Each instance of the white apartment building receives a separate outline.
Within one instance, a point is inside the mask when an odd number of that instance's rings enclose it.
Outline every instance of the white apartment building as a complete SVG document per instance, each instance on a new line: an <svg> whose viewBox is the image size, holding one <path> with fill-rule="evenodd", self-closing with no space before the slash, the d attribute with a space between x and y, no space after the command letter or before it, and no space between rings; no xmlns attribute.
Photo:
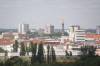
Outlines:
<svg viewBox="0 0 100 66"><path fill-rule="evenodd" d="M29 32L29 24L19 24L18 31L19 33L24 34L25 34Z"/></svg>
<svg viewBox="0 0 100 66"><path fill-rule="evenodd" d="M80 26L76 25L72 26L70 26L69 29L68 34L69 32L69 40L73 42L75 41L75 32L76 30L80 30Z"/></svg>
<svg viewBox="0 0 100 66"><path fill-rule="evenodd" d="M80 26L70 26L69 29L69 33L68 31L69 35L69 40L73 42L76 42L85 41L85 33L86 33L84 29L80 29Z"/></svg>
<svg viewBox="0 0 100 66"><path fill-rule="evenodd" d="M80 30L76 30L75 33L75 42L84 42L85 40L85 30L81 29Z"/></svg>

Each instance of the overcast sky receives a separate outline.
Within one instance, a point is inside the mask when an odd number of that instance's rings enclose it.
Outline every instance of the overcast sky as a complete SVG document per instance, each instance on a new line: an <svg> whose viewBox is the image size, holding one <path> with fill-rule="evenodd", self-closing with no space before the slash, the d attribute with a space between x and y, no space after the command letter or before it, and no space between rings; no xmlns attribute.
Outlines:
<svg viewBox="0 0 100 66"><path fill-rule="evenodd" d="M83 27L84 28L95 28L96 25L100 25L100 0L0 0L0 28L17 28L18 24L22 23L26 23L30 24L34 28L40 27L44 27L44 25L49 24L54 24L56 28L60 28L61 26L61 19L63 16L65 25L66 28L71 25L79 25Z"/></svg>

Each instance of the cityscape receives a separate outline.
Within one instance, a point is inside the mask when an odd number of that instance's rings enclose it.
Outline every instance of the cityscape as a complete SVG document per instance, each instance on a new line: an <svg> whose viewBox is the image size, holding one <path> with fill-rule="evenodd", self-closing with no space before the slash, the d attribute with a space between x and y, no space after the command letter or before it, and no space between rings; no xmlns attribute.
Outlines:
<svg viewBox="0 0 100 66"><path fill-rule="evenodd" d="M12 1L2 1L0 0L3 4L0 3L0 10L2 10L2 12L0 11L0 57L0 66L100 66L100 32L99 13L100 13L99 9L100 9L98 4L100 1L96 0L97 1L90 1L86 0L81 2L79 0L73 1L64 0L60 1L55 0L53 1L46 0L48 1L43 0L43 2L39 0L38 1L34 0L28 1L22 1L16 0ZM69 16L70 17L66 18L67 17L66 12ZM44 23L45 20L49 22ZM61 17L59 21L58 17ZM9 11L10 7L12 9ZM33 21L31 19L32 17ZM50 20L50 21L48 20L49 18ZM66 5L67 3L67 7ZM7 11L6 9L7 7ZM5 14L4 12L5 10ZM34 19L33 17L34 15Z"/></svg>
<svg viewBox="0 0 100 66"><path fill-rule="evenodd" d="M8 30L3 32L1 32L0 37L0 45L1 51L0 55L1 57L5 57L5 51L7 51L7 57L9 58L17 56L23 56L30 57L32 56L32 52L29 50L32 43L33 44L37 44L37 48L41 43L43 44L44 54L45 58L47 58L48 52L47 53L48 49L47 48L48 46L53 47L54 51L55 49L55 53L57 61L58 62L66 62L65 60L66 52L66 50L68 54L72 56L77 58L78 56L82 55L82 53L80 49L82 48L80 47L87 46L92 46L96 48L95 53L98 56L100 56L100 44L99 46L100 42L100 26L96 26L96 29L85 29L80 27L82 26L77 25L73 25L68 27L67 29L63 27L65 26L65 25L63 20L62 19L61 26L59 29L55 29L55 26L50 24L46 25L44 28L34 29L30 29L30 25L28 24L20 24L18 25L18 29L15 31ZM25 53L21 55L22 50L21 46L23 46L20 44L24 44L24 51ZM14 47L15 46L17 47Z"/></svg>

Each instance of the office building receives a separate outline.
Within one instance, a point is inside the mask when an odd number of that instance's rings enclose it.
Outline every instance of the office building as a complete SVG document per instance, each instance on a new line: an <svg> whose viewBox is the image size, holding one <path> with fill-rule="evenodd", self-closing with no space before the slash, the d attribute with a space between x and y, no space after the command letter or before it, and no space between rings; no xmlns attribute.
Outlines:
<svg viewBox="0 0 100 66"><path fill-rule="evenodd" d="M19 24L18 31L18 33L25 34L27 34L29 31L29 24Z"/></svg>
<svg viewBox="0 0 100 66"><path fill-rule="evenodd" d="M76 32L74 31L80 30L80 26L76 25L72 25L74 26L70 26L68 31L69 35L69 40L73 42L75 41L75 34Z"/></svg>
<svg viewBox="0 0 100 66"><path fill-rule="evenodd" d="M62 35L64 35L64 19L62 22Z"/></svg>
<svg viewBox="0 0 100 66"><path fill-rule="evenodd" d="M44 33L47 34L53 34L54 32L54 25L48 24L50 25L46 25L46 27L44 29Z"/></svg>
<svg viewBox="0 0 100 66"><path fill-rule="evenodd" d="M79 29L81 30L76 30L75 33L75 39L74 37L75 41L76 42L84 42L85 41L85 37L86 33L84 29Z"/></svg>

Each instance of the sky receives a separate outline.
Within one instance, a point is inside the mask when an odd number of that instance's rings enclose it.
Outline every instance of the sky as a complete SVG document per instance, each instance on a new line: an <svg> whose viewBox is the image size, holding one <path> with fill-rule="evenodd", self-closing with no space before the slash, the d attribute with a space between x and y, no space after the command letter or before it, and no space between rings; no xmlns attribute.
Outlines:
<svg viewBox="0 0 100 66"><path fill-rule="evenodd" d="M65 27L66 28L67 28L72 25L79 25L83 28L96 28L97 25L100 25L100 0L0 0L0 28L17 28L18 26L18 24L26 23L30 25L30 27L34 28L38 28L43 27L47 24L52 24L56 27L54 28L61 28L61 23L63 18L64 19Z"/></svg>

